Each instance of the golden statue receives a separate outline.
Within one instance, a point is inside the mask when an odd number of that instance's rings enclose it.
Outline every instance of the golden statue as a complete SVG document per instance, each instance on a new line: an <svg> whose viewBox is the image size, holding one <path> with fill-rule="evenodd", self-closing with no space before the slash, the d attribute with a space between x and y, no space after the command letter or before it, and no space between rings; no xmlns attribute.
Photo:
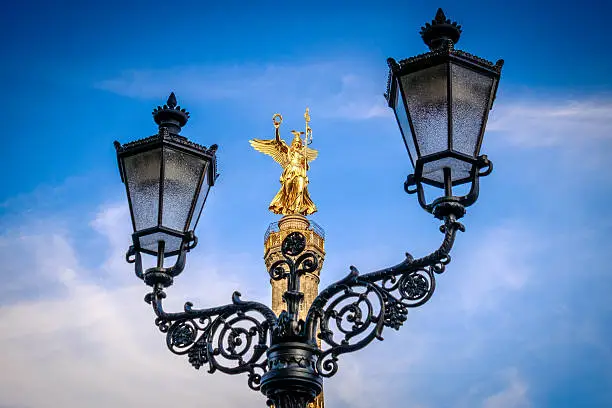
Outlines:
<svg viewBox="0 0 612 408"><path fill-rule="evenodd" d="M271 202L268 209L277 214L289 215L294 214L309 215L317 211L316 207L309 195L307 187L309 182L306 172L309 168L309 163L317 157L318 151L308 147L312 142L312 130L309 125L310 119L309 110L307 107L304 116L306 124L305 132L290 131L295 136L290 146L280 137L280 126L283 117L277 113L272 118L275 129L275 139L267 140L253 139L249 141L254 149L270 156L284 168L280 178L281 188ZM303 141L301 135L305 135Z"/></svg>

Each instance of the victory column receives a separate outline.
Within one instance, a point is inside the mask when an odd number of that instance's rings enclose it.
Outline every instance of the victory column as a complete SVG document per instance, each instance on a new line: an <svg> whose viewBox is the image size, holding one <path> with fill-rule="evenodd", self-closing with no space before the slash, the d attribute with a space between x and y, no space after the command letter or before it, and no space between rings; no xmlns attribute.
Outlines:
<svg viewBox="0 0 612 408"><path fill-rule="evenodd" d="M306 123L305 132L291 131L294 137L290 146L280 137L280 126L282 122L282 116L277 113L272 118L275 129L275 138L270 140L251 139L250 144L254 149L270 156L284 168L280 178L281 187L269 206L269 210L276 214L284 215L279 221L271 224L264 236L264 258L267 270L275 262L283 258L281 251L281 245L286 236L297 231L306 237L306 251L312 251L318 259L318 268L311 273L306 273L300 277L300 290L303 294L304 300L298 312L298 319L304 319L306 313L317 295L320 278L320 273L325 256L324 243L325 238L323 229L312 220L308 220L306 216L315 213L317 209L309 194L307 172L310 162L316 159L318 151L308 147L312 142L312 130L309 125L310 119L309 111L307 107L304 117ZM272 288L272 309L278 316L286 308L283 296L287 286L286 278L281 280L270 280ZM323 408L325 404L322 391L308 408Z"/></svg>

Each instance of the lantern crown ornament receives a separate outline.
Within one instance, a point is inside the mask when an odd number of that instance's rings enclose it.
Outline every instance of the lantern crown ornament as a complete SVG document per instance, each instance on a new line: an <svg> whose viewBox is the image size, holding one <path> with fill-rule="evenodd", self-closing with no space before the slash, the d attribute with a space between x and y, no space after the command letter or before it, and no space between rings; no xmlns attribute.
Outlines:
<svg viewBox="0 0 612 408"><path fill-rule="evenodd" d="M137 274L150 285L159 284L166 286L172 283L172 278L183 270L185 258L185 254L198 243L194 232L211 187L217 178L216 167L216 155L217 145L213 145L209 148L190 141L185 137L178 134L187 121L190 115L177 104L176 96L172 92L165 105L156 107L153 112L153 119L159 127L158 134L123 145L115 140L115 145L121 178L125 185L134 233L132 234L133 243L128 252L128 260L136 263ZM157 256L157 267L142 273L141 254ZM176 264L170 268L163 268L164 257L178 256Z"/></svg>
<svg viewBox="0 0 612 408"><path fill-rule="evenodd" d="M430 23L426 23L421 29L420 33L423 40L428 47L433 50L450 43L453 47L458 41L462 31L461 26L447 18L441 8L439 8L434 19Z"/></svg>
<svg viewBox="0 0 612 408"><path fill-rule="evenodd" d="M503 59L494 63L454 48L462 32L461 26L447 18L442 9L438 9L435 18L421 28L420 35L430 51L398 62L392 58L388 58L389 76L385 96L389 106L393 109L415 172L408 176L404 186L407 193L417 193L421 207L441 218L449 211L455 211L457 216L462 216L466 207L474 203L478 197L479 178L491 173L492 165L485 155L479 155L488 116L494 101L503 64ZM431 201L426 200L423 184L443 189L443 195ZM453 196L452 186L471 183L469 191L465 196Z"/></svg>
<svg viewBox="0 0 612 408"><path fill-rule="evenodd" d="M182 127L185 126L189 118L189 112L179 106L174 92L171 92L165 105L156 107L152 112L154 120L159 126L160 129L164 128L168 129L169 133L179 134Z"/></svg>

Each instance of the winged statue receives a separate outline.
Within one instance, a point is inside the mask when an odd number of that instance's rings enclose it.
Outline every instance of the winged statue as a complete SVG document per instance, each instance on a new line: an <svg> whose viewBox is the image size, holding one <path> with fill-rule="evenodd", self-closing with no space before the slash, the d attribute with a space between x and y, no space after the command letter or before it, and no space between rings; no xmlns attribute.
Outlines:
<svg viewBox="0 0 612 408"><path fill-rule="evenodd" d="M252 147L256 150L272 157L283 169L280 179L280 189L269 205L269 210L277 214L289 215L293 214L310 215L317 211L316 207L311 199L307 188L309 181L307 175L310 162L316 159L318 151L307 147L312 141L312 131L309 125L310 118L308 107L304 116L306 120L306 132L291 131L294 137L289 146L280 136L280 126L283 117L279 114L273 115L273 122L275 129L275 138L270 140L254 139L249 141ZM301 135L306 135L303 141Z"/></svg>

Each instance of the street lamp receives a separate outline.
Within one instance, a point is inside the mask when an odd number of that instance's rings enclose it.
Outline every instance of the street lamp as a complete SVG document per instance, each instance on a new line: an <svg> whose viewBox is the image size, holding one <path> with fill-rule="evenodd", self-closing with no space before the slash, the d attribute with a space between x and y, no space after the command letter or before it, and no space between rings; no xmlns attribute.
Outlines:
<svg viewBox="0 0 612 408"><path fill-rule="evenodd" d="M478 196L479 177L488 175L493 168L485 155L479 155L488 115L494 100L504 60L499 60L495 64L454 48L461 34L461 27L446 18L442 9L438 9L435 19L421 28L422 39L429 46L430 52L403 60L398 63L392 58L387 59L390 70L386 96L389 106L393 109L415 171L406 181L405 190L409 193L417 193L420 205L437 216L443 215L454 202L466 207L474 203ZM444 195L430 203L426 202L422 183L444 189ZM471 182L470 192L465 196L459 197L453 196L451 187Z"/></svg>
<svg viewBox="0 0 612 408"><path fill-rule="evenodd" d="M172 284L172 278L181 271L184 266L186 252L196 246L197 242L194 232L209 191L216 178L215 144L209 148L191 142L179 134L181 129L188 121L189 113L177 105L176 97L172 92L163 108L159 106L153 111L154 120L159 126L159 133L151 137L122 145L115 140L115 145L121 178L125 185L134 232L132 236L133 244L128 253L127 258L136 257L139 277L143 278L147 284L161 283L165 286ZM157 267L141 275L141 253L157 256ZM175 267L163 269L164 258L178 255L178 261Z"/></svg>
<svg viewBox="0 0 612 408"><path fill-rule="evenodd" d="M420 306L430 299L435 289L435 275L445 271L457 231L465 228L458 221L477 198L479 178L490 173L492 167L485 155L479 155L489 110L493 104L503 61L494 64L453 48L461 33L460 26L448 20L440 8L434 20L422 27L421 36L431 51L402 61L388 60L390 70L386 99L394 111L415 171L405 182L405 191L418 194L419 205L443 221L444 238L439 248L427 256L416 259L409 255L398 265L361 275L352 265L347 276L322 290L314 300L304 320L298 319L298 312L304 296L300 289L300 277L317 269L319 261L315 253L306 249L305 235L293 231L282 241L282 257L268 268L272 280L287 280L287 289L283 296L287 308L277 317L268 306L255 302L241 301L239 292L234 292L231 304L207 309L195 309L191 303L186 303L182 312L167 313L163 307L164 291L184 269L186 255L197 243L194 230L210 189L216 178L216 145L206 148L191 142L179 134L190 115L177 105L175 95L171 94L166 105L152 111L159 130L156 135L123 145L115 141L121 176L126 188L134 232L133 243L126 256L127 261L135 264L136 275L153 289L145 297L157 316L155 323L166 336L167 346L173 353L186 356L196 369L206 365L209 372L219 371L230 374L247 373L249 387L262 392L276 408L304 408L322 391L323 377L330 377L338 371L338 356L364 348L375 339L380 339L385 326L398 330L406 319L408 309ZM429 203L425 199L423 183L443 189L443 194ZM143 270L142 253L157 256L157 266ZM466 196L453 196L453 185L472 184ZM177 255L174 266L164 268L164 259ZM318 339L326 346L319 349Z"/></svg>

